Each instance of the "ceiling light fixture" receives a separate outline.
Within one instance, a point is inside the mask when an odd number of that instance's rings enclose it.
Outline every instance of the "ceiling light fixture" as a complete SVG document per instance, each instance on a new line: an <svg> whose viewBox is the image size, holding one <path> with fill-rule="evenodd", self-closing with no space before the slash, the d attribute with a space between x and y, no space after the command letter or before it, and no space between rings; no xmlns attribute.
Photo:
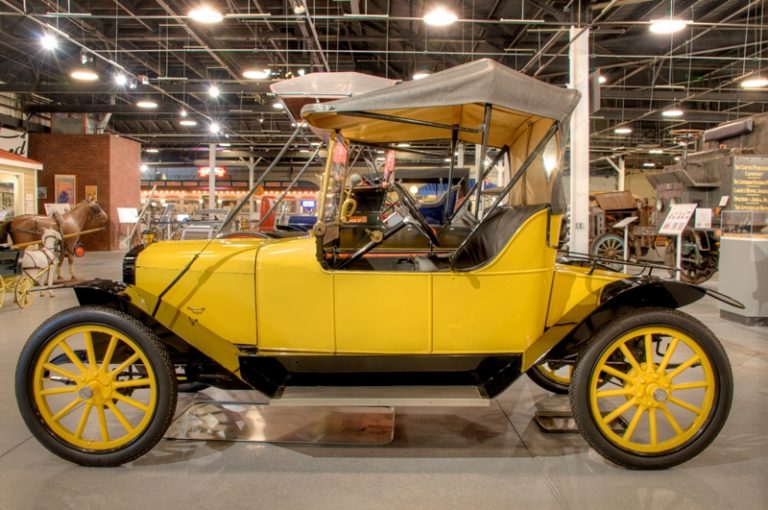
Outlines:
<svg viewBox="0 0 768 510"><path fill-rule="evenodd" d="M598 79L599 84L604 84L607 82L607 78L604 76L599 74Z"/></svg>
<svg viewBox="0 0 768 510"><path fill-rule="evenodd" d="M184 119L179 121L179 125L187 127L192 127L197 125L197 121L190 119Z"/></svg>
<svg viewBox="0 0 768 510"><path fill-rule="evenodd" d="M684 114L683 110L682 110L678 108L674 107L662 111L662 116L664 117L671 118L675 118L682 117Z"/></svg>
<svg viewBox="0 0 768 510"><path fill-rule="evenodd" d="M272 107L279 110L283 110L284 109L284 105L279 101L275 101L272 106L274 106Z"/></svg>
<svg viewBox="0 0 768 510"><path fill-rule="evenodd" d="M218 134L220 132L221 128L219 124L214 122L212 123L211 123L209 127L209 131L214 134Z"/></svg>
<svg viewBox="0 0 768 510"><path fill-rule="evenodd" d="M188 115L188 113L185 108L182 108L179 113L182 118L186 118Z"/></svg>
<svg viewBox="0 0 768 510"><path fill-rule="evenodd" d="M48 33L44 33L40 38L41 45L45 49L51 51L55 50L58 46L58 39L52 34Z"/></svg>
<svg viewBox="0 0 768 510"><path fill-rule="evenodd" d="M427 25L439 27L444 27L452 24L456 22L458 18L456 14L442 6L437 6L424 15L423 20Z"/></svg>
<svg viewBox="0 0 768 510"><path fill-rule="evenodd" d="M114 80L115 84L119 86L123 86L127 85L128 81L128 79L126 75L122 73L119 73L114 76Z"/></svg>
<svg viewBox="0 0 768 510"><path fill-rule="evenodd" d="M686 28L690 21L673 18L662 18L660 19L651 20L650 31L657 34L670 34L678 32Z"/></svg>
<svg viewBox="0 0 768 510"><path fill-rule="evenodd" d="M628 127L621 127L614 129L614 134L624 135L630 134L632 133L632 129Z"/></svg>
<svg viewBox="0 0 768 510"><path fill-rule="evenodd" d="M218 145L221 147L230 147L231 145L231 143L219 143Z"/></svg>
<svg viewBox="0 0 768 510"><path fill-rule="evenodd" d="M247 69L242 73L243 77L247 79L260 80L267 79L270 75L270 69Z"/></svg>
<svg viewBox="0 0 768 510"><path fill-rule="evenodd" d="M213 84L209 86L208 92L209 96L213 98L217 98L220 94L220 90L218 86L214 84Z"/></svg>
<svg viewBox="0 0 768 510"><path fill-rule="evenodd" d="M193 20L199 23L206 24L212 24L221 22L223 19L222 13L213 7L207 5L203 5L189 11L188 16Z"/></svg>
<svg viewBox="0 0 768 510"><path fill-rule="evenodd" d="M146 148L145 151L147 153L159 153L159 149L155 148Z"/></svg>
<svg viewBox="0 0 768 510"><path fill-rule="evenodd" d="M143 109L154 109L158 107L158 103L155 101L151 99L142 99L136 102L136 106Z"/></svg>
<svg viewBox="0 0 768 510"><path fill-rule="evenodd" d="M412 79L414 80L420 80L430 76L430 73L425 71L420 71L413 74Z"/></svg>
<svg viewBox="0 0 768 510"><path fill-rule="evenodd" d="M661 149L650 149L649 152L651 154L662 154L665 152Z"/></svg>
<svg viewBox="0 0 768 510"><path fill-rule="evenodd" d="M79 67L71 70L70 76L74 79L80 81L98 81L99 77L97 73L91 69L86 67Z"/></svg>
<svg viewBox="0 0 768 510"><path fill-rule="evenodd" d="M645 162L647 163L643 163L643 167L650 168L654 168L657 166L654 163L650 162Z"/></svg>
<svg viewBox="0 0 768 510"><path fill-rule="evenodd" d="M145 172L148 171L149 168L148 165L144 164L141 164L140 167L141 172Z"/></svg>
<svg viewBox="0 0 768 510"><path fill-rule="evenodd" d="M740 83L740 87L748 89L757 88L763 88L768 86L768 78L760 76L752 76L743 79Z"/></svg>

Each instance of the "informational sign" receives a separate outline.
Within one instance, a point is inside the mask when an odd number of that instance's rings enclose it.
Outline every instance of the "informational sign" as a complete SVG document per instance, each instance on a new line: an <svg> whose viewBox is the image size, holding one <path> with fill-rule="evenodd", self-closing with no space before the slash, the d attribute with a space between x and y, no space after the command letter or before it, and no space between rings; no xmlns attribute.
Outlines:
<svg viewBox="0 0 768 510"><path fill-rule="evenodd" d="M729 195L723 195L720 200L719 204L718 204L720 208L727 206L727 205L729 201Z"/></svg>
<svg viewBox="0 0 768 510"><path fill-rule="evenodd" d="M734 159L733 181L731 202L733 210L742 211L753 211L768 212L768 157L741 156Z"/></svg>
<svg viewBox="0 0 768 510"><path fill-rule="evenodd" d="M622 220L613 225L612 228L620 229L634 222L635 221L639 218L635 216L631 216L626 218Z"/></svg>
<svg viewBox="0 0 768 510"><path fill-rule="evenodd" d="M139 221L137 208L123 208L119 207L117 208L119 223L124 224L134 224Z"/></svg>
<svg viewBox="0 0 768 510"><path fill-rule="evenodd" d="M659 234L673 236L679 235L682 233L694 212L698 204L686 203L672 205L671 209L664 221L659 231Z"/></svg>
<svg viewBox="0 0 768 510"><path fill-rule="evenodd" d="M705 229L712 228L712 209L708 208L698 208L695 212L694 224L695 228L700 229Z"/></svg>

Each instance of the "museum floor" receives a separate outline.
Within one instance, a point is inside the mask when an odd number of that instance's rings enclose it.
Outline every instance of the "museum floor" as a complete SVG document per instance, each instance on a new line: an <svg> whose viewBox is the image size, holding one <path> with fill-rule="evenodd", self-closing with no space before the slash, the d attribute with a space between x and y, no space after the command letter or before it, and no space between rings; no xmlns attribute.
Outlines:
<svg viewBox="0 0 768 510"><path fill-rule="evenodd" d="M196 508L341 509L450 508L494 509L507 508L566 509L768 509L768 328L748 327L720 320L715 300L705 299L685 309L703 321L721 338L729 355L735 374L735 398L729 421L715 442L700 457L666 472L635 472L616 467L589 449L577 433L545 434L533 421L535 403L550 396L523 377L487 408L398 408L394 441L385 447L313 446L162 440L147 456L120 468L84 468L67 463L45 450L28 432L18 414L12 385L15 363L24 340L39 323L54 312L77 304L71 290L60 290L54 299L40 297L25 311L8 302L0 311L0 509L99 508ZM77 266L81 277L119 278L122 253L89 253Z"/></svg>

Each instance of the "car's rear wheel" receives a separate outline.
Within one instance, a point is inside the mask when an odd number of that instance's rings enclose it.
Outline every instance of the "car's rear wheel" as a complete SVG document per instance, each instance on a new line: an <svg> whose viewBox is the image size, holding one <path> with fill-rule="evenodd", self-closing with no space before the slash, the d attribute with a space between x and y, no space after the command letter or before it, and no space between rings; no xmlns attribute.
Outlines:
<svg viewBox="0 0 768 510"><path fill-rule="evenodd" d="M49 319L33 333L22 351L16 371L16 397L23 419L32 433L44 446L57 455L74 463L91 466L115 466L131 461L144 454L161 439L172 419L177 399L176 377L168 353L152 331L133 317L111 309L95 307L77 307L62 312Z"/></svg>
<svg viewBox="0 0 768 510"><path fill-rule="evenodd" d="M566 364L562 363L558 364L545 361L528 369L526 373L532 381L545 390L558 394L567 394L569 389L573 371L573 364Z"/></svg>
<svg viewBox="0 0 768 510"><path fill-rule="evenodd" d="M577 365L570 388L570 397L577 425L588 443L599 453L616 464L635 469L663 469L680 464L696 456L712 442L725 423L731 406L733 382L730 366L724 350L715 336L700 322L684 313L667 309L638 310L613 320L599 331Z"/></svg>

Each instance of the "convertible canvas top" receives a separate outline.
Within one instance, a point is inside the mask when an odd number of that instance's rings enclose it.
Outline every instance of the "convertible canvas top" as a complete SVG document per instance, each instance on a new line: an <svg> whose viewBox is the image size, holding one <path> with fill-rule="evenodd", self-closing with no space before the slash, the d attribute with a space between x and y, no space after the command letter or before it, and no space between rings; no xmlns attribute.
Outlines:
<svg viewBox="0 0 768 510"><path fill-rule="evenodd" d="M270 84L270 89L277 98L282 101L294 120L299 119L301 110L304 105L319 102L325 102L350 97L395 85L398 81L355 72L323 72L319 73L312 73L294 78L275 82Z"/></svg>
<svg viewBox="0 0 768 510"><path fill-rule="evenodd" d="M489 59L484 59L451 68L417 81L406 82L367 93L322 104L307 104L302 111L303 118L312 126L326 130L337 129L346 139L364 142L393 142L450 138L450 129L397 123L388 120L359 117L360 112L386 115L450 126L456 125L475 132L462 131L459 135L459 139L472 143L481 143L481 134L477 129L483 124L484 104L493 105L489 144L496 147L513 144L517 137L533 124L543 120L549 126L553 121L566 122L580 98L579 92L544 83Z"/></svg>

